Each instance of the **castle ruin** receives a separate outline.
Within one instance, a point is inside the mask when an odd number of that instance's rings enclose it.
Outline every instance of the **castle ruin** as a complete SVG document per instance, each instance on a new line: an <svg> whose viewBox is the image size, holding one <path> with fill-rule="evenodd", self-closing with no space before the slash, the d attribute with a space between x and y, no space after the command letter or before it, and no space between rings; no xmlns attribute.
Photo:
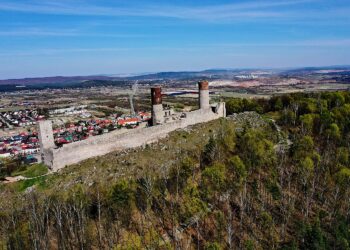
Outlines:
<svg viewBox="0 0 350 250"><path fill-rule="evenodd" d="M178 129L182 129L195 124L202 123L217 119L221 117L226 117L226 112L225 103L221 102L210 105L209 88L209 83L205 81L198 82L199 96L199 109L194 111L182 113L176 113L171 110L164 110L162 103L162 93L160 87L151 88L152 108L152 127L138 128L121 133L117 130L99 136L91 137L85 140L63 145L62 147L56 147L54 143L52 128L52 123L49 121L43 121L39 122L39 135L42 161L53 171L57 171L67 166L78 163L86 159L107 154L111 152L137 147L154 142L162 138L166 137L169 133Z"/></svg>

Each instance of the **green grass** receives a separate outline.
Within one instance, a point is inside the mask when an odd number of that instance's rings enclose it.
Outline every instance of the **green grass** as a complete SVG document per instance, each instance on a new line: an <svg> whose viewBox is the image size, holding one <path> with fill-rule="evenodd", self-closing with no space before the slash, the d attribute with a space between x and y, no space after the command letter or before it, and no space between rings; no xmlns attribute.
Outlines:
<svg viewBox="0 0 350 250"><path fill-rule="evenodd" d="M14 172L12 175L13 176L23 176L29 178L37 177L45 174L48 172L48 168L45 165L41 164L34 164L29 166L25 169L26 170Z"/></svg>
<svg viewBox="0 0 350 250"><path fill-rule="evenodd" d="M281 112L276 111L274 112L269 112L263 115L265 117L273 119L276 121L279 120L281 116Z"/></svg>
<svg viewBox="0 0 350 250"><path fill-rule="evenodd" d="M41 189L45 189L46 185L46 182L47 176L42 176L44 177L40 177L32 179L20 181L13 184L14 189L18 191L18 192L22 192L26 190L26 189L30 187L35 186L39 187Z"/></svg>

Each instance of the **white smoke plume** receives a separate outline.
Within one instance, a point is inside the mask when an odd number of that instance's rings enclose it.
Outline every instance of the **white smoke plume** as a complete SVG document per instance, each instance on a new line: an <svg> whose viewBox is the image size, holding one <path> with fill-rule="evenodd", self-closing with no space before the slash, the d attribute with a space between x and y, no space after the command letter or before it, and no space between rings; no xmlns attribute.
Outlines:
<svg viewBox="0 0 350 250"><path fill-rule="evenodd" d="M129 94L130 106L130 110L132 115L135 115L134 102L134 97L137 93L138 89L138 80L132 85L131 89L131 93Z"/></svg>

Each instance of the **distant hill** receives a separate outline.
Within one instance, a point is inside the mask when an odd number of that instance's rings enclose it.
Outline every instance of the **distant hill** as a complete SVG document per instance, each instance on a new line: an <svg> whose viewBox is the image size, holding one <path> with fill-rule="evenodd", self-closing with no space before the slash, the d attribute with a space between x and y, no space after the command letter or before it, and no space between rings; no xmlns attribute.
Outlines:
<svg viewBox="0 0 350 250"><path fill-rule="evenodd" d="M330 66L326 67L309 67L294 69L286 70L282 72L281 71L281 75L301 75L320 74L326 74L324 75L333 74L340 74L346 72L350 72L350 66Z"/></svg>
<svg viewBox="0 0 350 250"><path fill-rule="evenodd" d="M113 78L106 76L75 76L69 77L59 76L55 76L53 77L40 77L34 78L14 79L0 80L0 85L23 85L44 84L60 84L64 83L81 82L89 80L109 80L113 79Z"/></svg>
<svg viewBox="0 0 350 250"><path fill-rule="evenodd" d="M222 76L229 75L233 75L238 73L241 71L233 70L207 70L203 71L194 71L172 72L161 72L144 74L140 75L124 76L113 75L109 76L108 75L84 76L66 76L44 77L17 79L0 80L0 85L42 85L44 84L57 85L73 83L81 83L87 81L99 81L103 80L108 81L119 80L150 80L173 79L184 79L200 77Z"/></svg>
<svg viewBox="0 0 350 250"><path fill-rule="evenodd" d="M50 84L54 85L60 84L79 83L87 81L103 80L107 81L136 80L146 80L179 79L185 79L202 77L206 78L207 77L230 77L241 74L248 74L257 71L262 71L258 69L207 69L209 70L197 71L191 71L169 72L163 72L149 73L138 75L106 75L84 76L65 76L43 77L32 78L0 80L0 85L37 85ZM277 72L274 70L263 70L270 72Z"/></svg>
<svg viewBox="0 0 350 250"><path fill-rule="evenodd" d="M82 87L85 82L113 81L112 84L124 81L142 80L146 81L153 80L172 80L195 79L199 78L210 79L229 79L236 76L245 74L272 75L278 75L282 76L295 75L318 74L330 74L346 72L350 72L350 66L331 66L327 67L309 67L293 69L211 69L200 71L163 72L149 73L137 75L105 75L83 76L65 76L43 77L0 80L0 86L6 85L10 86L10 85L44 87L69 87L78 84Z"/></svg>

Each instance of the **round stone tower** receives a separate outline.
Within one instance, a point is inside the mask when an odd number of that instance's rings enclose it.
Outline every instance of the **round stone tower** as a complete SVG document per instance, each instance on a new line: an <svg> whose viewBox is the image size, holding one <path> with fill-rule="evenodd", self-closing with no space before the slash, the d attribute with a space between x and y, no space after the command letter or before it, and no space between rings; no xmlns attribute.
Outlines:
<svg viewBox="0 0 350 250"><path fill-rule="evenodd" d="M162 96L161 87L155 87L151 88L152 107L152 125L162 124L164 120L164 113L162 103Z"/></svg>
<svg viewBox="0 0 350 250"><path fill-rule="evenodd" d="M52 122L48 120L44 120L46 121L39 121L39 126L38 135L40 147L41 155L41 159L43 163L50 167L52 167L52 157L50 153L50 150L55 148L54 136L53 135Z"/></svg>
<svg viewBox="0 0 350 250"><path fill-rule="evenodd" d="M199 95L199 108L202 109L208 109L210 108L209 101L210 100L209 95L209 85L208 81L200 81L199 83L198 81Z"/></svg>

